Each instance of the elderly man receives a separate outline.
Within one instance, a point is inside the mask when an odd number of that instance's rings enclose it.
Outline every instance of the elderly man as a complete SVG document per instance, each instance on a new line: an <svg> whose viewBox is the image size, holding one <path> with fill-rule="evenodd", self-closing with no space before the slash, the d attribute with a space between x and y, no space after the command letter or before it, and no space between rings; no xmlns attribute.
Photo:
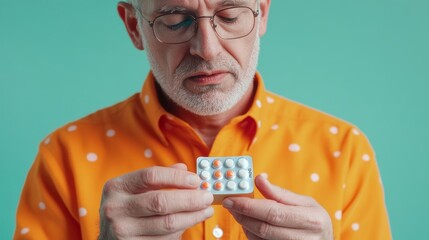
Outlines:
<svg viewBox="0 0 429 240"><path fill-rule="evenodd" d="M151 68L141 92L118 104L97 112L63 127L51 134L41 143L39 153L26 181L18 209L15 239L155 239L391 239L381 183L373 151L365 136L358 129L343 121L273 94L264 89L262 77L256 71L260 38L266 31L271 0L134 0L118 3L118 12L135 47L146 52ZM256 189L254 198L242 197L229 197L224 199L221 205L213 205L213 196L209 191L199 190L200 180L195 173L195 162L198 156L234 156L247 155L253 157Z"/></svg>

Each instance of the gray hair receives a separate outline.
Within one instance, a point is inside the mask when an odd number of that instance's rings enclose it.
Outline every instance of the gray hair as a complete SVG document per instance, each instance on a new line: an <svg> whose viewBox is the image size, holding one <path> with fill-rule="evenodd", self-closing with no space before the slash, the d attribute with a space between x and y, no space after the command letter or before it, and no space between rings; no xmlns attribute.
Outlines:
<svg viewBox="0 0 429 240"><path fill-rule="evenodd" d="M127 2L131 4L134 8L139 8L141 3L141 0L127 0ZM256 0L256 2L258 5L257 9L258 8L259 9L260 0Z"/></svg>
<svg viewBox="0 0 429 240"><path fill-rule="evenodd" d="M140 7L141 1L142 0L127 0L127 2L131 4L134 8L136 8Z"/></svg>

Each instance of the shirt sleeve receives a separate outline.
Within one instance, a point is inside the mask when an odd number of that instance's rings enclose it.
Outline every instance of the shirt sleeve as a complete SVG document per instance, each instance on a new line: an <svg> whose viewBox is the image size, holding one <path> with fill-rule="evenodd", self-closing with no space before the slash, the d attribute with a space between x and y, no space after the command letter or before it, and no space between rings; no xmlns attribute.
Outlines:
<svg viewBox="0 0 429 240"><path fill-rule="evenodd" d="M370 144L365 135L353 128L349 134L349 162L344 186L344 202L342 212L337 214L336 218L341 218L341 230L339 239L353 240L354 239L377 239L381 240L388 239L392 239L387 211L385 205L384 192L375 154Z"/></svg>
<svg viewBox="0 0 429 240"><path fill-rule="evenodd" d="M73 200L74 191L72 186L73 182L70 177L67 179L67 168L66 163L60 160L51 153L53 143L51 141L48 148L46 141L40 145L39 152L27 176L21 196L17 211L16 222L16 229L14 235L14 239L35 239L39 240L50 239L81 239L79 220L79 214L76 210L76 204Z"/></svg>

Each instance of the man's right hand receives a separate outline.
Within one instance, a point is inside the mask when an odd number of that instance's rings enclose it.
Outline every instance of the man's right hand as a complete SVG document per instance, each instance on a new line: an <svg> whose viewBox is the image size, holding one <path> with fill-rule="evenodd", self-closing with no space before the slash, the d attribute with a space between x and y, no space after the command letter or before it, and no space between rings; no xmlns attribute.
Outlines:
<svg viewBox="0 0 429 240"><path fill-rule="evenodd" d="M192 226L205 220L213 215L213 208L210 206L213 201L213 195L209 192L197 189L200 183L199 177L194 173L188 172L185 164L176 164L171 167L152 167L133 172L108 181L104 186L100 209L100 232L99 239L170 239L180 239L184 231Z"/></svg>

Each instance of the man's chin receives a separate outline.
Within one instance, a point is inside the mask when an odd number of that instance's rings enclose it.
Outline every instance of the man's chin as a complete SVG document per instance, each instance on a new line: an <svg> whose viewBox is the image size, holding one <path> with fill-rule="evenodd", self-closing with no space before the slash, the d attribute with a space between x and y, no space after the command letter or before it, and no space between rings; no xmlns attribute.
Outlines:
<svg viewBox="0 0 429 240"><path fill-rule="evenodd" d="M196 115L202 116L206 116L215 115L223 113L227 111L233 107L231 102L226 102L223 100L208 96L203 97L202 99L201 95L199 98L194 99L190 101L181 102L180 104L177 104L186 110Z"/></svg>
<svg viewBox="0 0 429 240"><path fill-rule="evenodd" d="M201 97L216 97L216 95L224 94L223 86L216 84L212 84L210 85L196 86L188 87L186 88L187 94L196 96Z"/></svg>

